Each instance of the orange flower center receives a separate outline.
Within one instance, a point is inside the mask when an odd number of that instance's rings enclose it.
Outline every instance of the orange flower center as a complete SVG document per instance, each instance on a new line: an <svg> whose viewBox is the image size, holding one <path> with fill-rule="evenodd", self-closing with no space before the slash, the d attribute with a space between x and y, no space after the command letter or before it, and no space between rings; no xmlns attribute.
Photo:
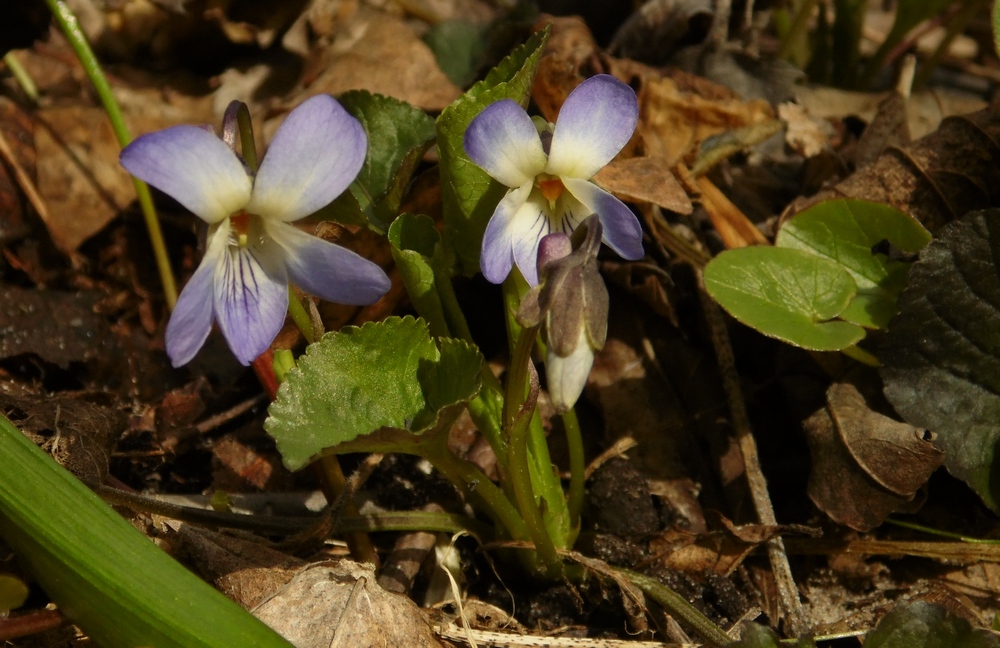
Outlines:
<svg viewBox="0 0 1000 648"><path fill-rule="evenodd" d="M230 224L232 231L235 235L239 246L244 248L247 244L248 236L247 236L250 224L250 216L246 211L241 211L230 216Z"/></svg>
<svg viewBox="0 0 1000 648"><path fill-rule="evenodd" d="M554 177L555 178L539 180L537 184L543 195L550 203L555 203L561 196L564 189L564 186L560 178Z"/></svg>

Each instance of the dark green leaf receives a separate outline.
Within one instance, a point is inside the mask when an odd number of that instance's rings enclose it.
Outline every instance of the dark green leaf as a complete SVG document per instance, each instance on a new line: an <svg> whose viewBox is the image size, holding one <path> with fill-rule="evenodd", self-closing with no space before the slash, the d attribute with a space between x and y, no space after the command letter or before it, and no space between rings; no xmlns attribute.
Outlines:
<svg viewBox="0 0 1000 648"><path fill-rule="evenodd" d="M899 298L899 315L893 319L879 354L886 395L904 420L915 426L930 429L938 435L936 443L946 454L946 465L952 474L968 483L994 511L1000 511L1000 467L997 450L1000 439L1000 280L997 270L1000 259L1000 210L992 209L973 213L939 230L938 238L925 248L909 273L909 282Z"/></svg>
<svg viewBox="0 0 1000 648"><path fill-rule="evenodd" d="M854 345L866 335L864 329L854 324L833 319L840 315L854 296L856 288L850 274L835 262L801 250L770 247L749 247L726 251L714 258L706 267L704 273L706 287L710 295L735 318L767 335L807 349L828 351L841 349Z"/></svg>
<svg viewBox="0 0 1000 648"><path fill-rule="evenodd" d="M875 629L869 633L862 648L1000 648L1000 638L984 630L972 628L969 622L952 614L943 606L922 601L915 601L897 605L894 609L883 617Z"/></svg>
<svg viewBox="0 0 1000 648"><path fill-rule="evenodd" d="M4 457L0 478L0 537L10 546L61 610L103 648L133 648L141 645L162 648L229 648L233 646L290 647L288 642L167 555L2 417L0 417L0 456Z"/></svg>
<svg viewBox="0 0 1000 648"><path fill-rule="evenodd" d="M444 236L449 248L456 257L457 271L470 275L479 271L479 255L482 236L497 204L508 189L494 181L465 155L463 145L464 133L470 122L487 106L501 99L512 99L523 105L527 103L543 45L550 33L547 29L536 33L525 43L516 49L487 75L486 79L476 84L454 103L444 110L437 120L438 145L441 164L441 184L444 215Z"/></svg>
<svg viewBox="0 0 1000 648"><path fill-rule="evenodd" d="M909 263L891 260L884 254L872 252L873 247L885 241L904 253L916 253L930 241L930 235L920 223L903 212L889 206L865 201L839 199L822 202L800 213L785 224L776 238L776 246L808 251L839 263L852 275L858 290L855 299L840 315L842 319L870 328L885 328L896 310L896 300L904 285Z"/></svg>
<svg viewBox="0 0 1000 648"><path fill-rule="evenodd" d="M424 35L424 40L433 52L440 68L456 86L465 87L472 83L482 67L489 48L488 32L491 25L462 20L448 20L435 25Z"/></svg>
<svg viewBox="0 0 1000 648"><path fill-rule="evenodd" d="M432 142L435 134L433 119L420 110L400 100L362 90L350 90L338 98L346 110L360 121L368 137L368 151L364 165L350 189L319 214L324 217L352 224L368 223L377 231L384 232L395 217L405 189L417 165Z"/></svg>
<svg viewBox="0 0 1000 648"><path fill-rule="evenodd" d="M431 338L426 322L409 317L393 317L327 334L321 341L310 346L295 368L288 373L264 427L275 440L287 467L296 471L322 452L384 428L399 431L380 450L392 450L391 445L430 429L443 408L468 401L478 393L482 357L476 348L462 341L449 339L440 340L441 347Z"/></svg>
<svg viewBox="0 0 1000 648"><path fill-rule="evenodd" d="M800 639L795 644L782 643L777 634L769 628L755 623L749 623L744 626L742 639L740 641L727 644L727 648L808 648L816 646L814 642L808 639Z"/></svg>

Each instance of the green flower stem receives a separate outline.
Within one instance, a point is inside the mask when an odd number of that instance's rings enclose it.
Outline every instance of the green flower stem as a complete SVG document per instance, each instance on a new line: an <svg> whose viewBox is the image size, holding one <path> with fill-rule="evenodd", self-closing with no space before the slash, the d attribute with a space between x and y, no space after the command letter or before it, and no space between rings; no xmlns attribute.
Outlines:
<svg viewBox="0 0 1000 648"><path fill-rule="evenodd" d="M80 61L87 75L93 84L108 116L114 132L120 144L123 148L131 142L132 138L120 109L105 76L74 15L63 0L45 0L55 19ZM150 191L145 183L133 177L137 196L144 218L167 305L172 310L177 300L177 288Z"/></svg>
<svg viewBox="0 0 1000 648"><path fill-rule="evenodd" d="M981 1L966 2L962 4L958 14L948 22L945 36L930 57L921 67L912 85L913 91L918 91L923 88L933 72L947 53L954 39L964 31L969 22L985 3Z"/></svg>
<svg viewBox="0 0 1000 648"><path fill-rule="evenodd" d="M568 503L571 533L575 536L578 532L580 527L580 517L583 505L585 490L584 476L586 467L583 443L579 422L574 408L570 408L562 417L563 425L565 430L569 459L570 477Z"/></svg>
<svg viewBox="0 0 1000 648"><path fill-rule="evenodd" d="M293 321L302 333L307 343L311 344L315 342L315 333L310 316L299 299L293 288L289 285L288 296L288 312Z"/></svg>
<svg viewBox="0 0 1000 648"><path fill-rule="evenodd" d="M4 56L3 60L25 93L33 103L37 103L39 99L39 94L37 86L28 72L23 66L14 51L10 51Z"/></svg>
<svg viewBox="0 0 1000 648"><path fill-rule="evenodd" d="M472 464L454 455L445 444L432 444L421 448L420 456L427 460L442 474L471 498L492 518L499 528L505 530L511 539L524 541L530 538L524 521L511 503L499 488Z"/></svg>
<svg viewBox="0 0 1000 648"><path fill-rule="evenodd" d="M865 365L872 367L880 367L880 362L876 356L869 352L855 345L852 345L841 349L841 353Z"/></svg>
<svg viewBox="0 0 1000 648"><path fill-rule="evenodd" d="M483 387L475 399L468 404L470 414L480 432L484 435L496 454L501 474L505 474L508 470L507 449L501 432L502 386L490 367L485 362L480 373ZM446 319L445 325L450 334L461 338L470 343L475 344L466 319L455 294L450 273L433 260L434 285Z"/></svg>
<svg viewBox="0 0 1000 648"><path fill-rule="evenodd" d="M528 465L534 492L544 502L543 515L549 535L558 547L565 548L571 545L572 529L565 496L558 476L551 461L546 437L540 416L536 410L531 417L526 438L528 454ZM530 288L515 266L503 286L503 291L508 334L511 345L511 365L508 375L507 400L504 405L511 395L510 384L523 384L523 389L509 412L517 413L528 391L526 363L523 368L525 372L517 379L514 372L518 370L519 354L525 354L523 362L530 362L530 354L537 344L544 354L544 345L538 340L536 328L531 342L526 348L518 349L522 328L517 322L515 317L524 296ZM505 415L504 424L506 430L510 419Z"/></svg>
<svg viewBox="0 0 1000 648"><path fill-rule="evenodd" d="M528 432L537 413L535 409L538 391L537 376L533 375L530 355L537 332L537 326L520 330L508 373L506 398L504 402L503 425L508 437L508 458L510 470L509 477L516 501L545 573L553 578L559 574L561 562L557 554L553 538L536 501L534 487L538 480L534 478L529 448L530 437ZM559 499L563 495L560 488Z"/></svg>
<svg viewBox="0 0 1000 648"><path fill-rule="evenodd" d="M667 610L671 615L692 628L702 639L709 648L719 648L731 644L734 640L684 598L652 577L625 569L616 569L630 581Z"/></svg>

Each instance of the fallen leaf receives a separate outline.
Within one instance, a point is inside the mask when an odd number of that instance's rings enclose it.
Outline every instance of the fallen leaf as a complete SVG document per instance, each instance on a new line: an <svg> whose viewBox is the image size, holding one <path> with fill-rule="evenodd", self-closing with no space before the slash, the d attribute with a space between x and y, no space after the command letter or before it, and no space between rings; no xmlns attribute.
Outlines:
<svg viewBox="0 0 1000 648"><path fill-rule="evenodd" d="M686 192L663 159L655 157L634 157L625 159L616 159L601 169L593 179L595 183L623 200L635 202L648 202L685 216L693 212L693 206Z"/></svg>
<svg viewBox="0 0 1000 648"><path fill-rule="evenodd" d="M913 216L933 233L943 225L973 210L986 208L996 204L1000 198L1000 166L994 162L1000 157L1000 109L988 108L973 114L945 119L938 130L906 147L886 149L875 161L834 186L825 189L808 199L796 200L782 216L783 222L813 204L834 198L854 198L887 204Z"/></svg>
<svg viewBox="0 0 1000 648"><path fill-rule="evenodd" d="M407 24L396 18L380 12L360 10L344 26L330 47L323 51L320 74L306 84L306 92L310 95L323 92L336 95L352 89L363 89L397 98L424 110L441 111L461 95L460 89L451 82L439 68L432 52Z"/></svg>
<svg viewBox="0 0 1000 648"><path fill-rule="evenodd" d="M415 648L437 648L441 646L417 606L408 598L385 591L378 586L373 567L344 560L335 563L326 562L309 565L273 596L253 610L253 614L299 648L346 648L356 646L405 646Z"/></svg>
<svg viewBox="0 0 1000 648"><path fill-rule="evenodd" d="M944 455L921 436L923 431L872 410L856 387L847 383L835 383L827 391L827 405L810 416L804 423L813 464L809 479L808 490L811 501L835 521L860 531L867 531L881 524L885 517L895 511L913 512L922 502L916 496L917 491L944 460Z"/></svg>
<svg viewBox="0 0 1000 648"><path fill-rule="evenodd" d="M30 439L48 453L60 464L82 480L100 482L108 474L110 453L127 426L127 419L123 412L77 398L65 397L52 397L16 396L0 394L0 411Z"/></svg>

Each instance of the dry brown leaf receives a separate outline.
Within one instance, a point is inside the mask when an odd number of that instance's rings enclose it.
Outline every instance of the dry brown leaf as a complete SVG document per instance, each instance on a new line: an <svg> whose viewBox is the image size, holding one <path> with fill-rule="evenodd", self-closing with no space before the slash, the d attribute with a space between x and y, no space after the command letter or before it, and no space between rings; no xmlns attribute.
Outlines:
<svg viewBox="0 0 1000 648"><path fill-rule="evenodd" d="M408 25L399 19L380 12L362 10L356 13L343 28L333 43L323 54L319 65L322 69L315 78L307 83L306 93L310 95L320 93L339 94L351 89L361 89L394 97L427 111L440 111L460 96L461 90L450 81L439 68L433 53Z"/></svg>
<svg viewBox="0 0 1000 648"><path fill-rule="evenodd" d="M944 118L972 113L983 109L988 104L979 97L950 91L946 88L936 88L918 92L910 96L906 108L908 130L913 138L923 137L937 129ZM879 105L889 93L876 93L856 92L821 86L803 86L796 87L796 100L815 118L840 120L853 115L870 124L877 112Z"/></svg>
<svg viewBox="0 0 1000 648"><path fill-rule="evenodd" d="M600 170L593 179L596 184L626 201L648 202L677 213L686 215L692 213L693 207L690 199L663 159L645 156L614 160Z"/></svg>
<svg viewBox="0 0 1000 648"><path fill-rule="evenodd" d="M794 102L786 102L778 106L778 116L786 123L785 142L794 150L806 158L812 157L824 151L829 145L829 136L832 129L826 128L801 105Z"/></svg>
<svg viewBox="0 0 1000 648"><path fill-rule="evenodd" d="M878 526L892 511L914 511L922 502L915 498L917 491L944 460L943 454L922 438L922 431L872 410L856 387L846 383L836 383L827 391L827 405L808 418L804 423L813 463L808 486L809 496L815 504L835 521L860 531L866 531Z"/></svg>
<svg viewBox="0 0 1000 648"><path fill-rule="evenodd" d="M826 189L808 199L795 201L781 218L786 220L811 205L831 198L853 198L888 204L913 216L933 233L943 225L972 211L997 205L1000 198L1000 166L995 161L1000 158L1000 110L992 107L977 113L945 119L938 130L907 147L890 149L882 153L876 161L834 186Z"/></svg>
<svg viewBox="0 0 1000 648"><path fill-rule="evenodd" d="M0 131L13 157L12 161L5 160L6 156L0 157L0 242L8 244L27 235L30 229L26 220L27 204L11 162L19 166L33 183L36 176L36 154L34 144L34 126L28 114L15 103L4 97L0 97Z"/></svg>
<svg viewBox="0 0 1000 648"><path fill-rule="evenodd" d="M909 100L897 92L892 92L880 102L875 116L863 132L858 142L854 157L856 167L860 168L875 161L882 152L891 147L898 147L907 146L911 141L911 136L906 120L906 106Z"/></svg>
<svg viewBox="0 0 1000 648"><path fill-rule="evenodd" d="M387 592L378 586L372 566L344 560L336 563L316 563L304 569L276 594L252 611L257 617L299 648L352 648L356 646L405 646L409 648L440 647L430 627L415 604L408 598Z"/></svg>
<svg viewBox="0 0 1000 648"><path fill-rule="evenodd" d="M0 411L30 439L53 457L61 465L84 481L101 482L108 473L111 450L128 425L124 414L118 410L70 397L50 397L16 396L0 394Z"/></svg>
<svg viewBox="0 0 1000 648"><path fill-rule="evenodd" d="M305 565L304 561L269 547L261 541L244 539L178 522L171 521L166 524L167 532L163 537L173 553L181 557L228 597L246 608L251 609L260 604L290 581Z"/></svg>

